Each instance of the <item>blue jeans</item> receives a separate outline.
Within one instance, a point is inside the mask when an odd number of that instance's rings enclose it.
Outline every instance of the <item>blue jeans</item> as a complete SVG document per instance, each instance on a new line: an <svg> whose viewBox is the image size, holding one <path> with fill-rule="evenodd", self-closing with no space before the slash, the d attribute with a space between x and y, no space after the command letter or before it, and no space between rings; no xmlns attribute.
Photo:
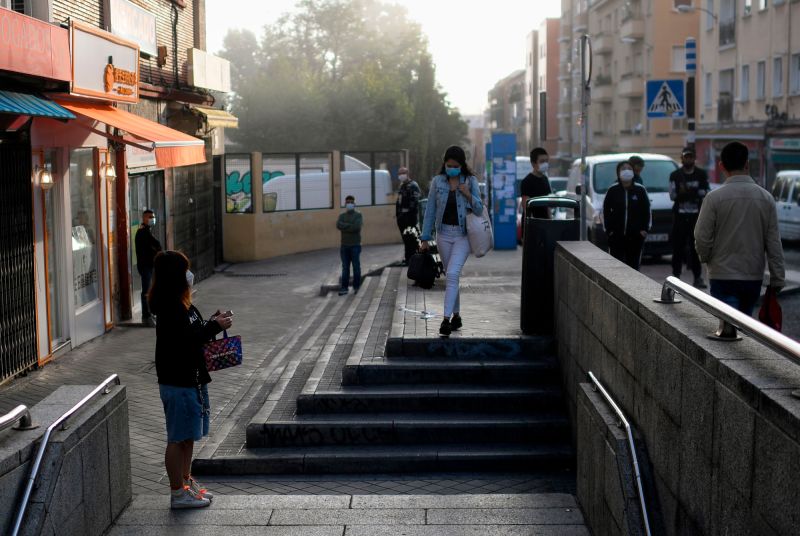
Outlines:
<svg viewBox="0 0 800 536"><path fill-rule="evenodd" d="M361 245L351 246L346 246L342 245L340 248L340 254L342 262L342 274L341 278L340 289L346 291L348 287L350 279L350 268L351 262L353 269L353 276L352 285L355 290L359 289L361 282L361 272L360 259Z"/></svg>
<svg viewBox="0 0 800 536"><path fill-rule="evenodd" d="M460 226L442 225L437 236L437 242L444 266L446 275L446 285L444 301L444 317L449 319L455 313L460 313L460 297L459 286L461 272L470 252L468 237L462 231Z"/></svg>
<svg viewBox="0 0 800 536"><path fill-rule="evenodd" d="M710 279L710 293L714 297L749 316L751 316L754 308L760 296L762 281L758 280L720 280Z"/></svg>

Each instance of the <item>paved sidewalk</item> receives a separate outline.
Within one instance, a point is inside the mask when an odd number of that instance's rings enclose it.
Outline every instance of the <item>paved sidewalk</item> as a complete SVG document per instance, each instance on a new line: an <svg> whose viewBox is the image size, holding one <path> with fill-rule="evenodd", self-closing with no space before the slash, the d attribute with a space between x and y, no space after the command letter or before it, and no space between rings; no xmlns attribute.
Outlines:
<svg viewBox="0 0 800 536"><path fill-rule="evenodd" d="M300 326L316 318L314 313L339 296L319 297L320 283L335 278L340 269L338 250L323 250L262 261L230 266L223 272L197 284L194 299L200 310L207 316L217 309L232 309L236 313L233 333L242 335L245 358L242 366L214 373L209 389L212 406L212 439L231 422L230 416L251 391L275 382L284 356L279 352ZM128 390L133 493L165 493L167 489L163 461L165 442L164 418L156 382L154 356L155 330L137 327L118 327L110 332L77 348L42 368L0 386L0 414L9 411L18 404L34 405L61 385L99 383L111 373L117 373ZM361 258L364 272L396 261L402 257L402 245L365 247ZM197 452L203 447L205 440L194 446Z"/></svg>

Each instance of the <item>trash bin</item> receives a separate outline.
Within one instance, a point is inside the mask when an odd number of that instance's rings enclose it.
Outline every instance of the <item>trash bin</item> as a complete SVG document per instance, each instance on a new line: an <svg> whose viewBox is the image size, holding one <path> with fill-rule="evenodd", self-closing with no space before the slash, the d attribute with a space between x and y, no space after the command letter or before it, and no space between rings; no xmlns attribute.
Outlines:
<svg viewBox="0 0 800 536"><path fill-rule="evenodd" d="M522 332L527 335L552 335L554 325L554 255L556 243L560 241L579 241L580 234L579 201L566 197L547 196L528 199L525 211L525 227L523 239L523 259L521 289L521 310L520 323ZM544 219L531 216L532 209L536 207L573 209L573 217L565 219Z"/></svg>

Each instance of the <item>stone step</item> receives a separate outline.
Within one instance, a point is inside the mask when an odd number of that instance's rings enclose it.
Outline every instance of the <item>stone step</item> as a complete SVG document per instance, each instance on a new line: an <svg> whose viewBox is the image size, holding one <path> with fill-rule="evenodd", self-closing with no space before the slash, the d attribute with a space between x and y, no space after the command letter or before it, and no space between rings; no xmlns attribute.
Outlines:
<svg viewBox="0 0 800 536"><path fill-rule="evenodd" d="M541 355L554 355L558 349L552 337L525 336L517 338L483 338L479 339L454 337L449 339L435 338L412 338L390 337L386 346L386 357L401 358L411 356L415 358L421 357L452 358L458 359L469 358L477 359L494 358L508 359L519 358L529 358Z"/></svg>
<svg viewBox="0 0 800 536"><path fill-rule="evenodd" d="M377 361L363 362L356 365L349 363L342 370L342 385L427 384L497 384L530 385L557 384L560 380L557 361L553 359L533 361L462 360L458 361L432 358L422 359L390 359Z"/></svg>
<svg viewBox="0 0 800 536"><path fill-rule="evenodd" d="M332 391L318 391L312 395L304 394L297 399L297 413L303 415L308 414L406 412L468 412L491 413L529 413L535 410L557 410L564 406L562 391L559 387L490 386L485 385L441 386L398 385L394 386L348 386Z"/></svg>
<svg viewBox="0 0 800 536"><path fill-rule="evenodd" d="M554 413L533 416L506 414L495 415L475 414L370 414L298 415L292 420L279 420L257 423L251 421L246 430L247 448L261 447L383 445L430 444L446 442L470 445L491 442L518 443L530 442L543 443L568 440L570 436L569 422L562 414Z"/></svg>
<svg viewBox="0 0 800 536"><path fill-rule="evenodd" d="M192 466L192 473L199 475L319 474L366 474L442 472L512 471L517 472L544 470L553 471L574 471L575 457L572 448L567 444L525 444L491 443L466 445L449 444L415 444L399 446L374 445L354 446L332 446L281 448L249 448L235 456L195 459Z"/></svg>

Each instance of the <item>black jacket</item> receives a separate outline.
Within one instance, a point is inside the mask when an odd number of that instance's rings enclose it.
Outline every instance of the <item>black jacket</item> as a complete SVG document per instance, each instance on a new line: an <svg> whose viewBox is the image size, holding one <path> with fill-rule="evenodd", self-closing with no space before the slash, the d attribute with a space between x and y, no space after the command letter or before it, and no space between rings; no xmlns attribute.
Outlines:
<svg viewBox="0 0 800 536"><path fill-rule="evenodd" d="M163 249L160 242L153 236L149 227L141 224L135 235L135 248L138 268L152 269L155 255Z"/></svg>
<svg viewBox="0 0 800 536"><path fill-rule="evenodd" d="M420 188L416 181L410 180L402 182L399 188L396 206L396 217L400 219L417 221L418 217L418 209L421 192Z"/></svg>
<svg viewBox="0 0 800 536"><path fill-rule="evenodd" d="M545 196L549 196L552 192L548 178L537 176L530 172L520 183L520 195L524 197L526 196L530 198ZM551 216L548 208L537 208L533 210L532 215L537 218L547 219Z"/></svg>
<svg viewBox="0 0 800 536"><path fill-rule="evenodd" d="M203 352L203 344L213 339L215 335L222 331L216 321L204 321L199 311L192 305L188 311L180 304L157 311L156 339L156 370L159 384L186 387L191 387L209 383L211 379L206 368Z"/></svg>
<svg viewBox="0 0 800 536"><path fill-rule="evenodd" d="M710 186L707 173L702 169L695 167L693 173L687 175L681 167L670 173L669 184L670 197L674 202L673 209L674 213L698 215L704 198L710 190Z"/></svg>
<svg viewBox="0 0 800 536"><path fill-rule="evenodd" d="M618 181L608 188L604 201L603 207L604 227L608 238L639 234L642 231L649 231L651 223L650 201L645 188L639 184L633 183L627 191Z"/></svg>

